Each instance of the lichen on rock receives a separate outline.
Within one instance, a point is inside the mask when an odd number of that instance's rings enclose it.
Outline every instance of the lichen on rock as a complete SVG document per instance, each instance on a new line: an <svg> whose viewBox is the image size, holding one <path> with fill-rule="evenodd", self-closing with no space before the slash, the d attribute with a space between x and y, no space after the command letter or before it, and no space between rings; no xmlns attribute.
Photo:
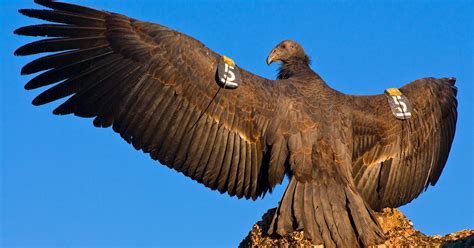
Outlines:
<svg viewBox="0 0 474 248"><path fill-rule="evenodd" d="M448 234L444 236L438 235L428 236L415 229L412 222L405 217L402 212L396 209L386 208L382 212L376 213L377 218L387 238L386 242L376 247L461 247L474 247L474 230L464 230L454 233ZM310 241L305 239L303 231L296 231L285 235L281 237L268 237L266 233L271 223L275 208L269 210L262 216L262 220L257 222L252 228L247 237L240 243L239 248L256 247L325 247L322 245L312 245Z"/></svg>

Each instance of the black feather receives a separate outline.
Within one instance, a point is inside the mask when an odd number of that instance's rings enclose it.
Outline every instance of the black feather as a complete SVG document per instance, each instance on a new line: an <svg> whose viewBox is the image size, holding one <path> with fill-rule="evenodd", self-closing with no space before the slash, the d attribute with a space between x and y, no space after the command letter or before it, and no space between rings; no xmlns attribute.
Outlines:
<svg viewBox="0 0 474 248"><path fill-rule="evenodd" d="M34 25L22 27L14 31L14 34L21 35L32 36L55 37L78 37L97 36L104 35L106 31L105 27L81 27L68 25L56 24L43 24L39 25Z"/></svg>
<svg viewBox="0 0 474 248"><path fill-rule="evenodd" d="M41 40L27 44L17 49L14 54L18 56L30 55L39 53L50 52L54 52L66 50L79 49L95 47L109 44L103 36L98 36L96 37L67 38L57 38Z"/></svg>

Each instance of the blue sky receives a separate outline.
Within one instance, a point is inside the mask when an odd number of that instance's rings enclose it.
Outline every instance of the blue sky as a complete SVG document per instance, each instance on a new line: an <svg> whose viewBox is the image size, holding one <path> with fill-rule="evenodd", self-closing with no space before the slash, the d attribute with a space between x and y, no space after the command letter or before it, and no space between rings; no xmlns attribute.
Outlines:
<svg viewBox="0 0 474 248"><path fill-rule="evenodd" d="M12 31L21 26L41 22L19 15L16 9L37 7L30 1L14 1L0 0L2 37L0 41L1 66L0 101L0 161L1 165L0 246L7 247L235 247L266 210L276 206L286 186L287 180L270 195L256 201L237 200L210 190L150 159L147 155L136 151L110 129L94 129L90 120L67 116L60 117L50 114L56 103L41 107L33 107L30 102L39 91L24 91L23 86L31 77L20 77L20 68L33 57L13 57L13 50L34 38L14 36ZM275 78L276 66L267 66L264 62L269 51L280 41L289 38L298 41L312 58L312 66L334 89L353 94L377 94L390 87L399 87L415 79L431 76L435 77L454 76L458 79L459 117L456 136L449 160L438 184L401 209L420 230L428 234L442 234L474 227L473 212L473 155L474 149L473 88L473 4L467 1L366 2L362 4L350 1L338 2L245 2L227 1L221 4L216 1L193 2L189 1L74 1L77 3L124 14L139 19L160 23L195 37L217 52L233 58L242 67L266 78Z"/></svg>

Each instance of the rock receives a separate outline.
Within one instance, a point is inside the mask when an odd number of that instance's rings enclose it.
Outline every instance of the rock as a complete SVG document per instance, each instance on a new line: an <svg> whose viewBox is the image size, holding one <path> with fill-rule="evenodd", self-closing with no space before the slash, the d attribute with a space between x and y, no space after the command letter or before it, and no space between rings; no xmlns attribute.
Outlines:
<svg viewBox="0 0 474 248"><path fill-rule="evenodd" d="M404 216L403 213L396 209L386 208L382 212L376 213L377 218L387 238L386 242L376 247L411 247L415 246L430 247L474 247L474 230L464 230L443 236L439 235L428 236L413 228L413 223ZM310 241L305 239L303 231L297 231L288 234L282 237L270 237L265 235L269 227L276 208L268 210L262 217L262 220L258 222L254 225L246 238L239 244L239 248L256 247L325 247L322 245L312 245Z"/></svg>

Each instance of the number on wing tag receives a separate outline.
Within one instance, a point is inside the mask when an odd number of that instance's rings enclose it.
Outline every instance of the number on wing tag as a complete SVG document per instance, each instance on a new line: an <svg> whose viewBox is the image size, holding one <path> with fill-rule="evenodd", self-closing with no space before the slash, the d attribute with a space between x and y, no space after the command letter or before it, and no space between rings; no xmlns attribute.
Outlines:
<svg viewBox="0 0 474 248"><path fill-rule="evenodd" d="M241 76L240 71L233 60L225 56L222 56L219 61L217 73L218 79L221 85L221 87L229 89L234 89L238 87L241 83Z"/></svg>
<svg viewBox="0 0 474 248"><path fill-rule="evenodd" d="M407 97L402 94L398 89L395 88L391 88L384 91L386 95L393 114L397 119L406 120L404 119L409 119L412 115L412 110L411 105Z"/></svg>

